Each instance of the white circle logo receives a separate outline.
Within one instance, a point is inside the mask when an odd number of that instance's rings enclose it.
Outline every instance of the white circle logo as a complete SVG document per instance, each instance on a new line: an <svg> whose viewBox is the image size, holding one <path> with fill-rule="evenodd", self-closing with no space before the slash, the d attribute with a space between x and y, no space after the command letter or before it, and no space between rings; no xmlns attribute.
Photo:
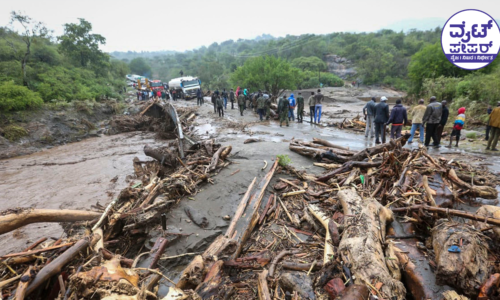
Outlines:
<svg viewBox="0 0 500 300"><path fill-rule="evenodd" d="M470 9L461 11L452 16L443 27L441 41L443 51L449 61L460 68L468 70L475 70L483 68L491 63L498 56L500 49L500 27L492 17L486 13L479 10Z"/></svg>

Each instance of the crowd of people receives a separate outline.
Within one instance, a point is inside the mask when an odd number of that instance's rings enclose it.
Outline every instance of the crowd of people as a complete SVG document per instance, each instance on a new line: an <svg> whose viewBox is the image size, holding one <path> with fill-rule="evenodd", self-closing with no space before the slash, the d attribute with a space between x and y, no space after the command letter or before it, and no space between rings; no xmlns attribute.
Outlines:
<svg viewBox="0 0 500 300"><path fill-rule="evenodd" d="M166 90L155 89L153 90L140 90L136 92L137 100L140 101L144 101L152 99L156 100L161 99L165 100L170 98L169 94L164 91Z"/></svg>
<svg viewBox="0 0 500 300"><path fill-rule="evenodd" d="M409 124L407 109L402 104L401 98L397 100L395 105L390 111L386 96L380 98L379 104L374 96L363 108L363 112L366 121L365 138L375 138L375 144L386 143L386 126L391 125L390 134L391 139L400 138L403 127ZM449 111L448 104L446 100L439 102L434 96L429 99L429 104L425 106L425 101L420 99L417 106L413 107L411 124L410 137L407 143L411 144L417 131L419 132L419 140L427 147L433 147L437 148L441 147L441 141L443 130L447 123L449 118ZM500 101L495 109L488 108L489 119L486 131L486 139L488 143L486 150L498 151L497 146L498 140L500 136ZM453 127L450 135L449 144L445 147L451 147L455 139L455 147L458 147L461 135L461 131L465 123L465 106L458 109L453 123Z"/></svg>

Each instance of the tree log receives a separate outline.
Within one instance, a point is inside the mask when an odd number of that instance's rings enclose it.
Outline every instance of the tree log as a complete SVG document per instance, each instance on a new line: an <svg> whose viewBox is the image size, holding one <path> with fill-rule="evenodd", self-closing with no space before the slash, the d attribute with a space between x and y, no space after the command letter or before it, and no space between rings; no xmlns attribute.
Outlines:
<svg viewBox="0 0 500 300"><path fill-rule="evenodd" d="M479 231L474 229L470 225L453 222L448 222L441 218L438 224L432 230L432 243L435 254L435 259L437 266L436 273L436 277L438 284L445 284L453 287L463 292L467 296L477 298L478 291L476 287L481 286L488 279L489 269L487 243L483 234ZM459 252L451 252L452 246L458 247Z"/></svg>
<svg viewBox="0 0 500 300"><path fill-rule="evenodd" d="M257 178L255 177L249 186L246 192L242 198L233 218L232 219L230 224L227 230L225 235L227 238L231 238L233 234L237 223L244 211L246 207Z"/></svg>
<svg viewBox="0 0 500 300"><path fill-rule="evenodd" d="M350 160L355 161L361 161L365 159L369 156L372 156L376 154L384 152L386 150L390 151L391 150L395 149L398 145L404 146L409 138L411 134L405 134L405 135L399 138L394 140L390 140L388 143L382 144L360 151L356 154L351 157Z"/></svg>
<svg viewBox="0 0 500 300"><path fill-rule="evenodd" d="M313 138L313 142L317 144L318 144L332 148L335 148L343 150L349 151L349 148L340 146L329 142L329 141L322 139L317 138Z"/></svg>
<svg viewBox="0 0 500 300"><path fill-rule="evenodd" d="M385 240L386 224L393 221L393 215L391 211L383 206L375 200L369 198L363 199L358 195L354 189L342 190L338 193L345 217L344 218L344 230L339 247L339 251L344 262L349 265L351 271L356 278L355 283L362 284L369 282L374 278L383 283L380 291L385 297L383 298L402 300L406 298L406 290L403 284L392 277L387 266L382 246Z"/></svg>
<svg viewBox="0 0 500 300"><path fill-rule="evenodd" d="M259 300L270 300L272 299L270 295L268 286L267 281L267 276L268 272L269 271L265 270L258 274L258 290Z"/></svg>
<svg viewBox="0 0 500 300"><path fill-rule="evenodd" d="M6 215L0 216L0 234L6 233L26 225L34 223L49 222L67 222L88 221L96 219L100 217L101 213L77 210L62 210L40 209L23 209L23 211L16 213L11 213Z"/></svg>

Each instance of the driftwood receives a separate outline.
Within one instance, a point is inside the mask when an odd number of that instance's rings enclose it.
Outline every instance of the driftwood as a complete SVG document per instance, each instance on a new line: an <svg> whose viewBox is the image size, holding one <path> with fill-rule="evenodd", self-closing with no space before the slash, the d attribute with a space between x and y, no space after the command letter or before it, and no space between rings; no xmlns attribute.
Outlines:
<svg viewBox="0 0 500 300"><path fill-rule="evenodd" d="M26 225L34 223L49 222L67 222L88 221L96 219L100 217L101 213L77 210L62 210L40 209L25 209L18 213L12 213L0 216L0 234L6 233Z"/></svg>
<svg viewBox="0 0 500 300"><path fill-rule="evenodd" d="M453 169L450 169L448 173L448 178L454 183L466 190L470 190L468 194L473 197L477 197L487 199L498 199L498 192L495 187L487 186L481 186L471 185L461 180Z"/></svg>
<svg viewBox="0 0 500 300"><path fill-rule="evenodd" d="M488 257L488 250L486 240L482 233L465 224L450 222L441 219L439 224L432 229L432 243L435 254L435 260L437 265L436 274L436 279L439 284L446 284L456 288L463 292L467 296L476 297L478 292L477 287L481 286L488 277L488 270L489 266ZM452 251L453 247L458 248L458 251Z"/></svg>
<svg viewBox="0 0 500 300"><path fill-rule="evenodd" d="M329 142L329 141L322 139L317 138L313 138L313 142L317 144L319 144L327 147L341 149L341 150L345 150L349 151L349 148L340 146Z"/></svg>
<svg viewBox="0 0 500 300"><path fill-rule="evenodd" d="M51 262L43 267L32 282L28 287L26 291L26 295L30 294L47 280L56 275L60 273L63 267L72 260L77 255L82 251L89 247L93 247L97 242L102 237L96 234L92 235L93 236L83 238L70 248Z"/></svg>
<svg viewBox="0 0 500 300"><path fill-rule="evenodd" d="M23 300L26 294L26 289L27 291L28 286L35 276L34 268L33 266L29 266L28 268L21 278L21 279L18 285L15 295L15 299L18 300Z"/></svg>
<svg viewBox="0 0 500 300"><path fill-rule="evenodd" d="M230 152L232 148L231 149L231 146L227 147L220 147L214 154L211 160L211 162L207 169L208 171L209 172L214 171L216 168L220 159L224 160ZM228 148L228 152L227 150Z"/></svg>
<svg viewBox="0 0 500 300"><path fill-rule="evenodd" d="M227 238L231 238L235 230L236 225L244 211L247 205L249 199L257 178L255 177L249 186L246 192L242 198L233 218L232 219L230 224L227 230L225 235Z"/></svg>
<svg viewBox="0 0 500 300"><path fill-rule="evenodd" d="M405 135L397 139L393 140L391 140L387 143L378 145L361 151L351 157L350 160L355 161L361 161L365 159L369 156L372 156L376 154L384 152L386 150L390 151L393 150L400 145L400 146L404 146L409 138L411 134L405 134Z"/></svg>
<svg viewBox="0 0 500 300"><path fill-rule="evenodd" d="M392 212L373 199L363 199L352 189L348 189L339 191L338 195L344 211L344 227L345 227L339 247L339 252L344 262L350 266L350 270L356 278L355 283L361 284L370 283L373 278L377 278L377 281L384 283L379 291L385 295L384 298L401 300L406 298L406 290L403 284L399 280L395 280L391 275L387 266L382 246L385 240L386 224L393 221L393 217Z"/></svg>
<svg viewBox="0 0 500 300"><path fill-rule="evenodd" d="M426 210L430 212L438 212L442 213L446 215L452 215L469 219L484 222L493 225L500 226L500 219L491 218L482 216L477 214L470 213L459 210L449 209L445 208L433 207L426 205L415 205L413 206L397 208L392 208L392 212L401 212L417 210L422 210L420 209Z"/></svg>
<svg viewBox="0 0 500 300"><path fill-rule="evenodd" d="M334 252L332 245L332 240L329 228L329 219L317 206L310 204L309 203L308 208L312 215L314 215L317 220L323 225L326 231L324 252L323 265L326 265L330 260L331 256L333 256Z"/></svg>
<svg viewBox="0 0 500 300"><path fill-rule="evenodd" d="M377 162L370 162L352 161L348 161L341 167L330 172L325 174L317 179L317 181L324 182L335 176L335 175L344 173L350 171L354 168L370 168L379 167L382 163L381 161Z"/></svg>
<svg viewBox="0 0 500 300"><path fill-rule="evenodd" d="M272 299L270 295L267 283L267 277L268 271L266 270L262 271L264 272L259 273L258 278L258 290L259 300L270 300Z"/></svg>

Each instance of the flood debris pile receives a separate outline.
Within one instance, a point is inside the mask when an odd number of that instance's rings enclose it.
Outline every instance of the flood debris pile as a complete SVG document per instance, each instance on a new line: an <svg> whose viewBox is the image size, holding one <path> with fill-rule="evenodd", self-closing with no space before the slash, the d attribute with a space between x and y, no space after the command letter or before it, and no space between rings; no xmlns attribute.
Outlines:
<svg viewBox="0 0 500 300"><path fill-rule="evenodd" d="M194 293L203 299L460 299L498 299L500 294L500 270L497 262L500 219L500 209L493 206L483 206L475 213L452 209L458 204L469 203L478 199L497 199L497 176L484 169L463 162L434 157L428 154L425 148L411 150L403 148L409 135L362 151L353 151L318 138L310 142L292 140L290 150L318 160L314 164L327 170L317 177L289 166L279 166L276 162L257 187L253 181L248 188L226 233L218 237L203 254L196 256L182 273L176 287L186 293Z"/></svg>
<svg viewBox="0 0 500 300"><path fill-rule="evenodd" d="M366 126L366 122L364 120L363 122L363 117L359 115L357 115L357 116L351 119L345 118L342 122L338 122L330 123L327 125L331 127L336 127L340 129L349 129L360 132L364 131Z"/></svg>
<svg viewBox="0 0 500 300"><path fill-rule="evenodd" d="M175 230L169 231L165 226L167 214L173 206L186 196L195 195L203 184L214 184L211 178L230 163L227 158L232 150L230 146L223 147L212 140L201 141L193 144L188 148L179 147L180 139L167 141L163 147L154 148L145 145L144 152L152 160L142 161L135 157L133 161L136 178L106 207L95 205L93 211L22 209L14 209L0 213L1 233L9 232L27 224L39 222L64 222L66 237L62 238L43 237L19 253L11 253L1 257L0 299L116 299L158 299L158 288L160 280L163 284L174 286L173 282L159 271L160 259L168 245L185 234Z"/></svg>

